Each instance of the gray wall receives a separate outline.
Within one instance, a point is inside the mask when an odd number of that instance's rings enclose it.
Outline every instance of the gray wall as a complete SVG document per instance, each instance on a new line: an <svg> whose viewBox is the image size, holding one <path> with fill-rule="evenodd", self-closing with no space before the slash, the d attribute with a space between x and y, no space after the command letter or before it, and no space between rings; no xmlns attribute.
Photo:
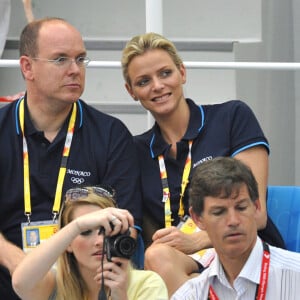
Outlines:
<svg viewBox="0 0 300 300"><path fill-rule="evenodd" d="M175 42L184 61L284 61L288 62L299 61L300 55L299 16L300 4L295 0L259 0L247 1L225 0L163 0L163 34ZM288 71L222 70L188 69L188 82L185 87L185 94L199 103L214 103L236 98L244 100L255 112L271 144L269 184L300 185L300 162L297 156L300 145L297 128L300 111L299 94L299 72ZM145 2L141 0L112 0L108 1L94 0L87 1L71 0L60 1L32 0L34 17L55 16L65 18L77 27L82 32L88 48L88 54L92 60L120 61L123 44L132 36L145 31ZM123 120L134 135L147 129L147 115L140 105L134 102L125 91L124 84L120 69L96 69L88 68L86 89L82 98L96 107ZM21 1L12 0L11 20L6 48L2 58L18 59L16 45L20 32L26 22ZM18 68L0 68L0 95L11 94L25 88Z"/></svg>
<svg viewBox="0 0 300 300"><path fill-rule="evenodd" d="M299 135L297 123L299 118L299 103L299 97L296 97L296 93L299 93L298 85L299 81L299 71L237 71L237 96L243 99L251 99L252 106L268 138L271 147L270 162L270 177L269 181L273 184L300 185L300 179L299 174L300 162L296 150L299 144ZM299 25L294 27L294 22L297 20L296 15L297 10L292 7L298 2L293 0L279 1L266 0L262 2L262 41L258 43L246 44L237 44L235 51L237 61L256 61L279 62L288 62L299 61L299 54L297 60L295 54L295 49L300 47L299 41L297 48L296 38L299 38L300 29Z"/></svg>

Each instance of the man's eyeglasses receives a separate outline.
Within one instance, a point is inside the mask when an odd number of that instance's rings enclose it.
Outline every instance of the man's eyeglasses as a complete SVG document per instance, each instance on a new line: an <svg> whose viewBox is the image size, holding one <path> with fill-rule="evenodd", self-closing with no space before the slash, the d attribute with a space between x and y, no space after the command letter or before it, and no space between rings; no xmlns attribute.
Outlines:
<svg viewBox="0 0 300 300"><path fill-rule="evenodd" d="M67 190L66 195L66 199L68 200L75 201L82 197L86 197L90 194L89 193L93 192L99 196L103 197L110 198L114 201L113 197L115 196L115 192L111 187L107 186L94 186L90 187L74 188Z"/></svg>
<svg viewBox="0 0 300 300"><path fill-rule="evenodd" d="M90 60L88 57L84 56L80 56L74 59L69 57L64 57L62 56L55 59L50 59L35 57L31 59L36 60L37 60L49 62L61 67L68 67L73 63L71 62L75 62L77 66L81 67L85 67L89 64Z"/></svg>

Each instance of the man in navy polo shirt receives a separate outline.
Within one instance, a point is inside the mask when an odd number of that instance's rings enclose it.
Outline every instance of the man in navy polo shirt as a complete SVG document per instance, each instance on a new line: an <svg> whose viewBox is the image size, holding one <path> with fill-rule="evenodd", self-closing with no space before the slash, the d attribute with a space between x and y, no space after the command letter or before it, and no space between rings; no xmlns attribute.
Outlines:
<svg viewBox="0 0 300 300"><path fill-rule="evenodd" d="M11 287L10 276L18 263L24 256L23 250L27 250L25 231L35 227L39 229L41 242L56 231L55 221L61 205L62 197L67 189L81 185L107 184L116 190L116 199L119 207L128 209L134 215L136 227L140 225L141 215L139 173L135 150L131 134L121 121L98 111L79 99L83 92L85 81L85 67L89 62L81 35L78 30L63 20L54 17L30 22L24 29L20 38L20 67L26 83L26 96L4 107L0 111L0 224L0 298L7 300L18 299Z"/></svg>

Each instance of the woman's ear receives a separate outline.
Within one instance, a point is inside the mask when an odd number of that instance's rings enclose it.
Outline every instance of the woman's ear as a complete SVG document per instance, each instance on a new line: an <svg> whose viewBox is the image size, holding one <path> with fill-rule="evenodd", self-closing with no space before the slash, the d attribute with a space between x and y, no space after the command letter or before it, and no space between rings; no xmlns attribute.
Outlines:
<svg viewBox="0 0 300 300"><path fill-rule="evenodd" d="M179 70L179 71L181 75L182 80L182 84L185 84L186 82L186 69L184 65L182 64L181 63Z"/></svg>
<svg viewBox="0 0 300 300"><path fill-rule="evenodd" d="M138 98L135 96L131 87L128 83L125 83L125 87L127 91L130 95L135 101L138 101Z"/></svg>
<svg viewBox="0 0 300 300"><path fill-rule="evenodd" d="M68 253L73 253L73 251L71 245L69 245L66 250Z"/></svg>

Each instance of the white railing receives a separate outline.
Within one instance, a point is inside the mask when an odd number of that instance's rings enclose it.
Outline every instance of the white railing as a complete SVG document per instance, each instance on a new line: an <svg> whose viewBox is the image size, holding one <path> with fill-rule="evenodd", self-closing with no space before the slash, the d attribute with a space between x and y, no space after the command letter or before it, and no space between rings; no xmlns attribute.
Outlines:
<svg viewBox="0 0 300 300"><path fill-rule="evenodd" d="M184 65L188 68L199 69L232 69L236 70L239 69L258 70L256 69L265 70L289 70L291 71L300 69L300 63L286 62L204 62L184 61ZM121 68L121 63L118 61L91 61L87 67L88 68ZM19 67L19 60L10 60L0 59L0 67ZM147 125L149 129L153 123L153 117L148 111L147 116Z"/></svg>
<svg viewBox="0 0 300 300"><path fill-rule="evenodd" d="M296 62L212 62L190 61L184 61L184 65L188 68L198 69L247 69L282 70L300 70L300 63ZM88 68L121 68L121 63L117 61L91 61L88 66ZM19 67L19 60L0 59L0 67L5 67L10 68Z"/></svg>

